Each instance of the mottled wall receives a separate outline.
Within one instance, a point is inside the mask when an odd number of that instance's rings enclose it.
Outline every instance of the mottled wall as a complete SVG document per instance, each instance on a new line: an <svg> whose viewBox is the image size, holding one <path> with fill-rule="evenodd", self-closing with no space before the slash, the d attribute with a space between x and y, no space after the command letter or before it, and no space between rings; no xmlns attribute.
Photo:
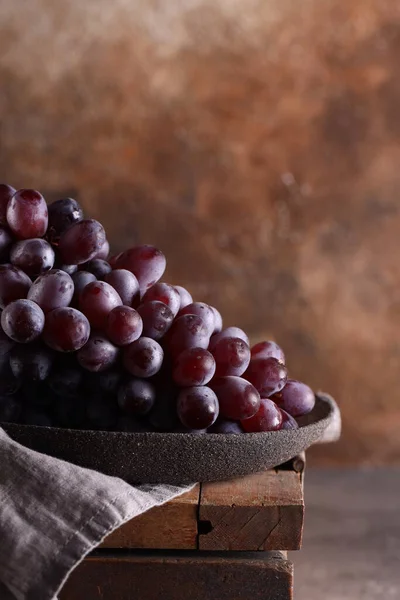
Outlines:
<svg viewBox="0 0 400 600"><path fill-rule="evenodd" d="M400 459L400 258L400 3L390 0L218 0L169 0L91 0L67 2L48 0L0 0L0 178L18 187L38 186L50 199L67 194L75 195L90 213L106 223L115 251L137 241L158 244L169 257L167 280L186 285L200 298L220 306L228 323L245 327L255 340L273 336L286 348L292 373L333 394L341 404L344 420L343 440L339 445L313 450L314 461L394 461Z"/></svg>

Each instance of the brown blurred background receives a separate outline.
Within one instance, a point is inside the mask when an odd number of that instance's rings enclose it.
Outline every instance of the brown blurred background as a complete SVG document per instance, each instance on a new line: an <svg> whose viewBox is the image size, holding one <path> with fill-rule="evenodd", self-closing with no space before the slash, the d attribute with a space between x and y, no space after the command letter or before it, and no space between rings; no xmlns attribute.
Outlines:
<svg viewBox="0 0 400 600"><path fill-rule="evenodd" d="M197 299L212 302L223 312L226 324L245 327L254 341L273 337L284 347L292 375L336 396L345 421L341 443L311 451L314 463L392 463L400 459L400 259L400 4L391 0L240 0L167 0L90 0L70 2L0 0L0 179L18 187L37 187L50 200L67 195L76 196L88 213L104 222L115 252L137 242L152 243L162 248L168 259L167 281L187 286Z"/></svg>

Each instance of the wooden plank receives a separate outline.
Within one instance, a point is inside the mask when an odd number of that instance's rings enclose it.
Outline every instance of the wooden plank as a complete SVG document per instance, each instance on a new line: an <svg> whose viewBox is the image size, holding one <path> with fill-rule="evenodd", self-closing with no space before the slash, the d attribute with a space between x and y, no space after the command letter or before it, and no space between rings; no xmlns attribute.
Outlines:
<svg viewBox="0 0 400 600"><path fill-rule="evenodd" d="M192 490L159 507L154 508L140 516L131 520L116 530L105 539L101 547L108 548L127 548L168 549L194 550L197 546L197 540L198 526L197 521L200 486L196 485Z"/></svg>
<svg viewBox="0 0 400 600"><path fill-rule="evenodd" d="M134 553L124 556L98 556L86 559L74 570L61 593L60 600L131 600L135 598L142 600L276 600L293 600L293 564L276 554L259 554L255 557L216 555L212 553Z"/></svg>
<svg viewBox="0 0 400 600"><path fill-rule="evenodd" d="M304 504L302 474L285 470L270 470L237 480L217 483L204 483L201 488L199 515L199 550L241 551L272 550L298 550L301 546L304 512Z"/></svg>

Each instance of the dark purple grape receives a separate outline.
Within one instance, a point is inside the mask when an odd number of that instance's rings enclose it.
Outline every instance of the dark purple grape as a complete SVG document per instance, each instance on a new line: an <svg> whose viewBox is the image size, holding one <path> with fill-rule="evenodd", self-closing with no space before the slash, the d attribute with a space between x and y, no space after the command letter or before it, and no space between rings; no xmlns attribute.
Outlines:
<svg viewBox="0 0 400 600"><path fill-rule="evenodd" d="M237 327L229 327L224 329L220 332L215 334L211 336L209 347L208 349L212 352L216 344L222 339L226 337L230 337L239 338L243 340L247 345L250 345L249 339L245 332L241 329Z"/></svg>
<svg viewBox="0 0 400 600"><path fill-rule="evenodd" d="M240 423L236 421L229 420L223 419L219 419L208 429L208 433L225 434L240 434L245 433Z"/></svg>
<svg viewBox="0 0 400 600"><path fill-rule="evenodd" d="M82 209L77 201L71 198L65 198L52 202L48 207L48 227L47 236L51 244L57 245L59 241L61 234L72 225L82 220L83 218L83 213Z"/></svg>
<svg viewBox="0 0 400 600"><path fill-rule="evenodd" d="M163 362L164 354L163 350L159 344L154 340L146 337L142 337L124 348L123 360L126 370L136 377L143 378L147 378L156 374L161 368Z"/></svg>
<svg viewBox="0 0 400 600"><path fill-rule="evenodd" d="M1 325L4 332L13 340L20 343L28 343L33 341L40 336L44 328L45 318L43 311L37 304L29 300L21 299L10 303L3 311L1 315Z"/></svg>
<svg viewBox="0 0 400 600"><path fill-rule="evenodd" d="M281 428L283 418L281 410L278 407L271 399L261 399L261 403L259 409L255 415L242 421L241 423L244 429L247 433L260 432L275 431Z"/></svg>
<svg viewBox="0 0 400 600"><path fill-rule="evenodd" d="M285 366L275 358L256 358L251 360L249 366L243 376L246 379L251 382L263 398L267 398L281 391L285 385L287 380L287 370Z"/></svg>
<svg viewBox="0 0 400 600"><path fill-rule="evenodd" d="M0 423L7 423L9 422L14 423L18 423L22 408L20 403L12 397L8 396L0 396Z"/></svg>
<svg viewBox="0 0 400 600"><path fill-rule="evenodd" d="M215 361L211 353L202 348L189 348L181 353L176 360L173 371L173 378L176 384L181 387L188 387L205 385L211 380L215 373Z"/></svg>
<svg viewBox="0 0 400 600"><path fill-rule="evenodd" d="M307 414L313 410L315 403L315 394L309 386L301 382L295 380L289 379L281 392L273 396L273 400L277 403L279 407L287 412L294 417L298 417Z"/></svg>
<svg viewBox="0 0 400 600"><path fill-rule="evenodd" d="M80 365L87 370L94 372L105 371L114 365L117 360L119 351L117 347L112 344L105 336L93 332L88 341L77 353L77 358Z"/></svg>
<svg viewBox="0 0 400 600"><path fill-rule="evenodd" d="M94 259L100 259L105 260L108 258L110 251L110 247L109 243L106 239L98 253L94 256Z"/></svg>
<svg viewBox="0 0 400 600"><path fill-rule="evenodd" d="M208 329L202 318L196 315L188 314L177 318L172 325L168 333L167 344L172 357L177 358L181 352L189 348L207 348L209 343L209 336Z"/></svg>
<svg viewBox="0 0 400 600"><path fill-rule="evenodd" d="M196 386L182 389L178 396L177 403L177 414L182 424L186 427L192 429L204 429L210 427L217 419L219 412L219 406L217 397L213 390L206 386Z"/></svg>
<svg viewBox="0 0 400 600"><path fill-rule="evenodd" d="M108 314L105 331L109 339L117 346L125 346L133 342L139 338L142 333L143 327L142 319L139 313L133 308L125 306L117 306Z"/></svg>
<svg viewBox="0 0 400 600"><path fill-rule="evenodd" d="M297 429L300 427L299 426L296 420L288 413L281 408L282 417L282 421L281 430L290 430Z"/></svg>
<svg viewBox="0 0 400 600"><path fill-rule="evenodd" d="M167 305L159 301L152 301L140 305L137 310L142 319L143 325L143 335L151 338L157 340L161 339L170 328L174 319L174 315Z"/></svg>
<svg viewBox="0 0 400 600"><path fill-rule="evenodd" d="M147 290L161 278L166 268L166 260L164 254L159 250L153 246L147 245L143 245L134 247L122 253L116 262L117 269L126 269L130 271L136 276L139 283L141 296L143 297Z"/></svg>
<svg viewBox="0 0 400 600"><path fill-rule="evenodd" d="M142 416L148 414L151 410L155 402L156 393L153 384L147 380L136 378L131 378L121 385L118 391L118 403L121 410L129 415Z"/></svg>
<svg viewBox="0 0 400 600"><path fill-rule="evenodd" d="M219 333L222 331L223 325L223 321L222 317L220 313L215 307L211 306L210 307L213 312L214 316L214 329L213 334Z"/></svg>
<svg viewBox="0 0 400 600"><path fill-rule="evenodd" d="M0 225L7 225L7 209L9 202L16 191L16 189L6 184L0 184Z"/></svg>
<svg viewBox="0 0 400 600"><path fill-rule="evenodd" d="M105 280L107 275L112 272L112 269L108 262L102 259L95 258L87 262L82 265L82 270L86 271L95 275L97 279L101 280Z"/></svg>
<svg viewBox="0 0 400 600"><path fill-rule="evenodd" d="M84 314L74 308L68 307L62 307L49 312L46 316L46 320L42 338L49 347L59 352L72 352L80 349L87 343L90 333L90 325L88 320Z"/></svg>
<svg viewBox="0 0 400 600"><path fill-rule="evenodd" d="M143 304L147 302L158 301L163 303L168 306L171 311L175 317L180 309L180 296L178 291L171 285L162 282L158 282L148 289L148 290L143 297L142 302Z"/></svg>
<svg viewBox="0 0 400 600"><path fill-rule="evenodd" d="M222 337L214 346L212 353L216 363L216 375L219 376L231 375L240 376L246 371L250 361L250 348L242 339L231 337Z"/></svg>
<svg viewBox="0 0 400 600"><path fill-rule="evenodd" d="M251 358L274 358L284 364L285 364L285 356L283 351L278 344L272 341L264 341L259 343L258 343L251 348Z"/></svg>
<svg viewBox="0 0 400 600"><path fill-rule="evenodd" d="M92 282L97 281L97 279L94 274L84 271L78 271L72 275L72 279L74 284L74 290L73 301L76 306L79 302L79 298L80 294L84 288L87 284Z"/></svg>
<svg viewBox="0 0 400 600"><path fill-rule="evenodd" d="M48 224L48 209L44 198L38 191L30 189L21 189L14 194L8 204L7 211L7 224L18 239L39 238L43 236L46 232Z"/></svg>
<svg viewBox="0 0 400 600"><path fill-rule="evenodd" d="M136 307L140 298L140 293L138 280L133 273L125 269L114 269L105 276L104 280L116 290L125 306L129 306Z"/></svg>
<svg viewBox="0 0 400 600"><path fill-rule="evenodd" d="M77 222L62 233L59 242L59 251L62 261L67 264L81 264L93 259L103 246L106 238L103 226L97 221L93 219L85 219Z"/></svg>
<svg viewBox="0 0 400 600"><path fill-rule="evenodd" d="M219 402L221 418L238 421L243 419L247 419L253 416L258 410L260 406L260 395L253 385L240 377L232 376L227 376L214 379L209 385L216 394Z"/></svg>
<svg viewBox="0 0 400 600"><path fill-rule="evenodd" d="M27 407L23 409L21 420L22 423L29 425L45 427L52 427L52 421L49 415L43 411L37 409L33 407Z"/></svg>
<svg viewBox="0 0 400 600"><path fill-rule="evenodd" d="M107 323L107 318L110 312L116 307L122 305L122 301L120 297L113 287L107 283L102 281L95 281L86 285L79 296L79 308L87 317L93 328L104 329Z"/></svg>
<svg viewBox="0 0 400 600"><path fill-rule="evenodd" d="M117 368L113 368L97 373L93 373L87 372L85 375L84 386L89 392L116 396L122 380L122 371Z"/></svg>
<svg viewBox="0 0 400 600"><path fill-rule="evenodd" d="M60 365L52 371L46 381L47 385L52 392L61 396L75 398L80 390L83 380L83 372L77 367L66 366Z"/></svg>
<svg viewBox="0 0 400 600"><path fill-rule="evenodd" d="M178 291L180 298L180 309L184 308L188 305L192 303L193 303L193 299L191 295L186 288L183 287L178 285L174 285L175 289Z"/></svg>
<svg viewBox="0 0 400 600"><path fill-rule="evenodd" d="M48 271L53 268L55 257L54 251L48 242L43 239L37 238L32 239L26 239L15 243L12 247L10 253L10 260L13 265L19 268L32 278L34 278Z"/></svg>
<svg viewBox="0 0 400 600"><path fill-rule="evenodd" d="M10 259L10 250L14 242L14 239L9 229L5 226L0 226L0 262L5 263L10 262L9 257Z"/></svg>
<svg viewBox="0 0 400 600"><path fill-rule="evenodd" d="M49 376L54 360L54 356L51 351L40 344L32 344L25 346L16 346L12 351L10 357L10 363L11 369L15 377L21 381L43 381Z"/></svg>
<svg viewBox="0 0 400 600"><path fill-rule="evenodd" d="M72 278L66 273L57 269L53 269L37 278L31 287L28 293L28 299L37 303L42 309L45 314L55 309L68 306L72 299L74 291L74 286Z"/></svg>
<svg viewBox="0 0 400 600"><path fill-rule="evenodd" d="M91 429L108 431L114 429L116 425L118 417L118 411L116 405L103 398L95 397L97 398L90 398L87 404L86 413L88 425Z"/></svg>
<svg viewBox="0 0 400 600"><path fill-rule="evenodd" d="M185 307L179 311L178 316L180 317L184 315L196 315L202 318L207 328L208 334L210 336L214 333L215 323L214 313L211 307L207 304L200 302L193 302Z"/></svg>
<svg viewBox="0 0 400 600"><path fill-rule="evenodd" d="M0 265L0 308L3 309L10 303L18 299L26 298L32 284L30 278L22 271L12 265Z"/></svg>

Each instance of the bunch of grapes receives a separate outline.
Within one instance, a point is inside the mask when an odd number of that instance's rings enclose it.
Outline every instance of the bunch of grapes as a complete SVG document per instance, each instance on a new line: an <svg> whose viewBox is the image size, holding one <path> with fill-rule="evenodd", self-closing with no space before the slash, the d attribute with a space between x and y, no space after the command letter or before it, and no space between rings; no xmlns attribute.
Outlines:
<svg viewBox="0 0 400 600"><path fill-rule="evenodd" d="M284 353L276 343L267 340L250 348L248 336L238 327L223 328L222 318L217 309L205 303L194 301L187 289L160 281L166 268L166 259L161 251L150 245L135 246L109 259L109 246L103 226L95 219L85 219L81 207L71 198L57 200L48 206L39 191L26 189L16 190L4 183L0 188L0 422L14 422L44 426L121 431L150 431L234 434L298 428L297 418L311 411L316 399L308 385L288 378Z"/></svg>

